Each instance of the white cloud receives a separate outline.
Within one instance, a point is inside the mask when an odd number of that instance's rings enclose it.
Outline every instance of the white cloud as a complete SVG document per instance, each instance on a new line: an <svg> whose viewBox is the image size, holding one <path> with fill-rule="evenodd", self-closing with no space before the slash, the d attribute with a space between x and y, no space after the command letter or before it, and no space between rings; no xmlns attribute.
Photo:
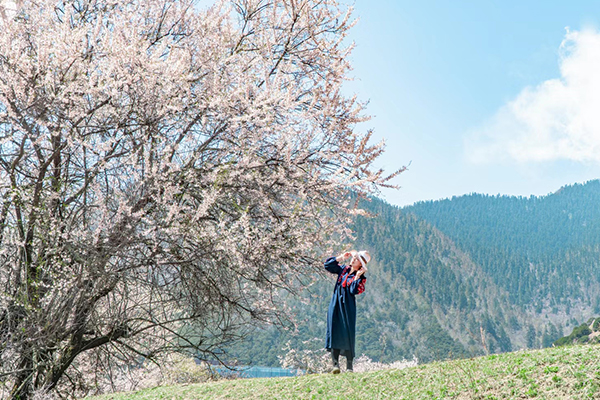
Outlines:
<svg viewBox="0 0 600 400"><path fill-rule="evenodd" d="M499 109L495 116L472 134L465 142L465 148L469 159L474 162L486 162L506 159L527 162L554 161L559 159L586 162L592 161L600 163L600 33L594 30L574 31L567 31L560 48L560 78L548 80L535 87L527 87L514 99Z"/></svg>

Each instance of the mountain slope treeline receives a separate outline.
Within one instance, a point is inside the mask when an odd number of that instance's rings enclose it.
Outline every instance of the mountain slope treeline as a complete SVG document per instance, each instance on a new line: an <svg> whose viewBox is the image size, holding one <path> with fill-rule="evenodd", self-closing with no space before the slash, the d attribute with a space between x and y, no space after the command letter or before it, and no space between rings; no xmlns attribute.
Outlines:
<svg viewBox="0 0 600 400"><path fill-rule="evenodd" d="M440 359L457 358L529 348L547 347L564 334L600 311L600 181L567 186L548 196L515 197L473 194L440 201L421 202L406 208L392 206L378 199L363 202L362 206L372 217L358 216L355 221L356 240L352 247L368 249L374 257L369 266L367 291L358 298L357 351L377 361L388 362L415 356L422 362ZM279 331L273 328L260 329L247 341L228 349L240 362L275 366L286 342L296 349L323 347L326 313L334 281L332 276L324 275L321 281L306 292L304 301L289 301L298 323L295 331Z"/></svg>
<svg viewBox="0 0 600 400"><path fill-rule="evenodd" d="M550 313L555 314L562 308L568 315L572 306L592 305L595 313L600 313L598 284L600 231L600 180L563 187L555 193L545 196L517 197L474 194L440 201L421 202L403 210L418 216L443 232L471 257L496 284L508 291L511 303L522 308L534 307L538 314L550 307Z"/></svg>

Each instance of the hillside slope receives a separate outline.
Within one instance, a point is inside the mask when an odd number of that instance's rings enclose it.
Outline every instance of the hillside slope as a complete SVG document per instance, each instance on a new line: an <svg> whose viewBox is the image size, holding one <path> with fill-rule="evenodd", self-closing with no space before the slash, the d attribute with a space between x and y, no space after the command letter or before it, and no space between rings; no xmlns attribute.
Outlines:
<svg viewBox="0 0 600 400"><path fill-rule="evenodd" d="M589 345L552 348L534 351L524 351L459 360L431 363L401 370L385 370L373 372L335 375L328 374L310 375L288 378L276 378L231 380L184 386L162 387L131 393L115 394L86 398L90 400L153 400L166 398L175 400L194 399L377 399L492 399L513 398L564 399L574 400L579 399L598 398L600 391L597 362L600 357L600 345Z"/></svg>
<svg viewBox="0 0 600 400"><path fill-rule="evenodd" d="M369 286L370 292L362 303L366 309L366 322L377 330L380 337L389 338L392 342L405 344L407 348L406 355L413 354L424 361L482 354L486 352L510 351L514 348L523 347L516 336L512 341L505 330L508 325L522 327L525 321L508 306L508 293L497 286L469 256L456 247L452 240L422 220L382 201L374 199L364 207L376 216L372 218L358 217L355 226L357 247L366 248L376 255L376 261L372 262Z"/></svg>
<svg viewBox="0 0 600 400"><path fill-rule="evenodd" d="M355 247L369 249L374 257L369 268L367 290L358 300L357 354L365 354L376 361L389 362L415 356L422 362L549 346L556 340L592 316L600 313L600 181L592 181L582 185L567 186L548 196L536 197L487 196L475 194L399 208L377 199L362 204L373 218L357 217L354 228L356 232ZM296 349L322 347L325 330L325 316L334 278L325 275L322 282L305 295L305 303L291 301L298 324L296 334L263 328L249 341L234 347L233 355L243 363L277 366L285 343Z"/></svg>
<svg viewBox="0 0 600 400"><path fill-rule="evenodd" d="M517 306L533 308L536 313L549 312L556 315L561 308L569 315L570 308L584 305L592 305L596 313L600 313L600 274L600 181L596 180L585 183L566 186L551 195L537 197L492 196L475 194L437 201L421 202L403 209L430 223L449 237L465 252L500 286L509 292L511 302Z"/></svg>
<svg viewBox="0 0 600 400"><path fill-rule="evenodd" d="M367 289L358 299L357 341L356 348L358 354L364 354L376 361L386 362L417 357L421 362L507 351L524 347L524 330L526 319L510 307L507 292L500 288L463 252L458 249L445 235L422 220L380 200L374 199L362 205L374 216L357 218L354 228L356 232L356 248L367 248L374 257L369 266ZM277 366L285 343L290 342L294 349L322 348L324 343L326 314L334 282L334 276L325 275L322 282L305 293L304 302L291 300L290 304L297 320L297 333L281 332L274 329L260 329L253 334L251 339L230 349L235 358L244 364ZM512 332L521 332L510 337L506 331L510 325Z"/></svg>

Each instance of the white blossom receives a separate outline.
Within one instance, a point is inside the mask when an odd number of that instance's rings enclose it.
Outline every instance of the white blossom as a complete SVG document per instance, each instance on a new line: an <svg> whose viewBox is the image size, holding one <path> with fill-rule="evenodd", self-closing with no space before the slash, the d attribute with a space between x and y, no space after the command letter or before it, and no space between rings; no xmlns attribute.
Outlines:
<svg viewBox="0 0 600 400"><path fill-rule="evenodd" d="M374 194L392 178L371 167L384 147L369 144L371 133L356 133L355 126L365 119L362 103L341 93L350 66L344 38L353 21L336 0L251 0L223 2L202 10L185 0L22 0L1 3L0 68L0 367L9 396L26 398L36 391L58 390L74 397L89 384L81 366L103 356L106 368L174 351L189 349L201 357L220 357L222 345L242 336L248 323L285 321L286 315L279 292L297 292L298 277L312 277L322 255L352 237L346 225L356 212L350 197Z"/></svg>

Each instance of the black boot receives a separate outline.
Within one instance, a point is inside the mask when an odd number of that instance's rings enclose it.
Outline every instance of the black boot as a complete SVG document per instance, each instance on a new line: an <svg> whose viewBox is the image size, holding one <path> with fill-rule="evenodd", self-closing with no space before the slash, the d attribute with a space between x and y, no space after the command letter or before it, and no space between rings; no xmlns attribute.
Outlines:
<svg viewBox="0 0 600 400"><path fill-rule="evenodd" d="M353 358L348 357L346 361L346 368L347 372L353 372Z"/></svg>
<svg viewBox="0 0 600 400"><path fill-rule="evenodd" d="M331 351L333 364L333 368L331 372L334 374L338 374L340 373L339 362L340 349L332 349Z"/></svg>

